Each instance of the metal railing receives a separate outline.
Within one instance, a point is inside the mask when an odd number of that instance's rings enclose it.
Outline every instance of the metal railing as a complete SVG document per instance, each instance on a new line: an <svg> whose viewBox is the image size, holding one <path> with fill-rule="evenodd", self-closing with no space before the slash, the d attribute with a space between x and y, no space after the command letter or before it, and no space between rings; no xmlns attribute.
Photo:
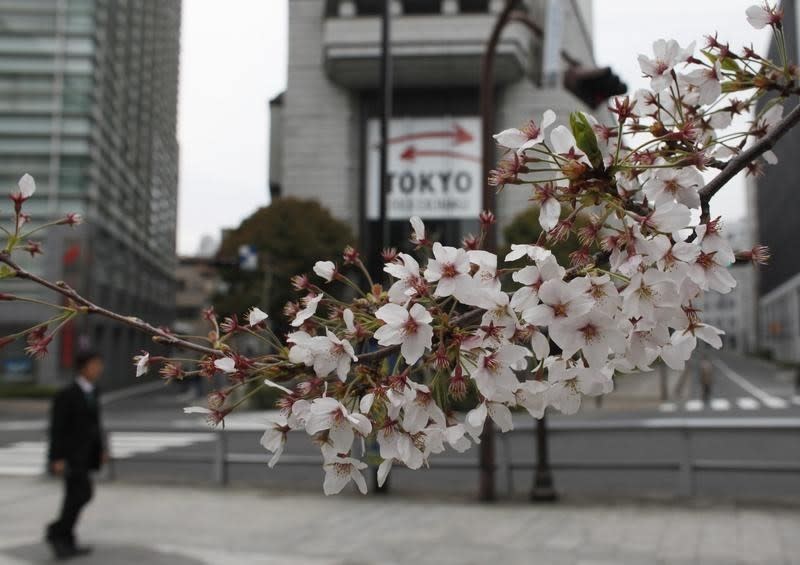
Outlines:
<svg viewBox="0 0 800 565"><path fill-rule="evenodd" d="M658 418L639 420L551 420L548 431L555 447L561 439L587 439L591 442L605 434L642 433L673 447L658 458L629 456L611 459L580 457L576 450L571 451L569 457L551 457L554 471L577 471L636 472L665 471L675 473L675 486L673 494L683 497L695 496L695 481L697 472L735 472L797 474L800 480L800 436L794 434L787 438L786 455L795 459L761 459L743 457L746 453L739 453L734 457L707 457L695 452L695 442L707 434L768 434L774 437L776 432L800 432L800 419L796 418ZM155 453L134 455L130 461L168 463L172 462L207 463L214 482L227 485L230 465L266 465L271 455L267 453L239 453L230 451L229 438L235 434L262 432L262 428L254 425L240 425L211 431L214 435L213 448L205 453L183 453L169 450ZM506 494L514 493L514 472L534 470L537 462L532 458L515 459L514 439L520 436L534 436L535 423L525 423L515 425L515 430L498 435L499 452L495 468L505 480ZM137 426L110 426L109 434L120 432L185 433L210 434L207 428ZM436 468L474 470L480 469L476 449L474 458L435 456L431 459ZM323 463L320 455L283 453L278 466L319 466ZM118 474L118 461L113 455L107 469L107 478L112 479Z"/></svg>

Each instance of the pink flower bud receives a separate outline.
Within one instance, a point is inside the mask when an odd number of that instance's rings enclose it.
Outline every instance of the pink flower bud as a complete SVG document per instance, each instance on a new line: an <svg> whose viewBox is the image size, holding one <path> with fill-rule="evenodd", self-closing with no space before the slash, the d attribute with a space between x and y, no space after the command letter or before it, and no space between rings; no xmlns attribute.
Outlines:
<svg viewBox="0 0 800 565"><path fill-rule="evenodd" d="M73 212L70 212L62 219L56 225L67 225L71 227L82 223L83 219L81 215Z"/></svg>
<svg viewBox="0 0 800 565"><path fill-rule="evenodd" d="M493 212L487 210L483 210L479 215L479 220L483 228L488 227L496 222L496 217Z"/></svg>
<svg viewBox="0 0 800 565"><path fill-rule="evenodd" d="M169 362L164 364L161 368L159 372L162 377L167 380L182 380L185 374L181 366L176 364L170 363Z"/></svg>
<svg viewBox="0 0 800 565"><path fill-rule="evenodd" d="M48 347L54 337L50 335L32 342L29 340L30 345L25 350L28 355L37 359L42 359L48 352Z"/></svg>
<svg viewBox="0 0 800 565"><path fill-rule="evenodd" d="M767 265L771 257L770 251L768 247L763 245L758 245L749 250L738 252L736 254L736 259L740 261L747 261L751 262L755 265Z"/></svg>
<svg viewBox="0 0 800 565"><path fill-rule="evenodd" d="M223 391L215 390L207 396L208 407L212 410L220 410L225 403L228 395Z"/></svg>
<svg viewBox="0 0 800 565"><path fill-rule="evenodd" d="M468 234L462 241L462 245L465 249L470 250L477 250L480 246L480 242L478 238L471 234Z"/></svg>
<svg viewBox="0 0 800 565"><path fill-rule="evenodd" d="M43 250L42 247L41 242L30 240L28 240L27 244L22 248L26 251L30 253L31 257L35 257L38 254L43 254Z"/></svg>
<svg viewBox="0 0 800 565"><path fill-rule="evenodd" d="M231 316L226 317L220 325L220 329L227 334L236 332L240 330L241 326L238 321L238 318L235 314Z"/></svg>
<svg viewBox="0 0 800 565"><path fill-rule="evenodd" d="M452 374L448 384L448 391L451 397L456 400L461 400L465 398L467 394L467 383L462 370L461 365L457 365L453 374Z"/></svg>
<svg viewBox="0 0 800 565"><path fill-rule="evenodd" d="M391 247L393 248L385 248L381 251L381 255L382 259L385 263L391 263L395 261L398 255L398 249Z"/></svg>
<svg viewBox="0 0 800 565"><path fill-rule="evenodd" d="M355 248L351 246L347 246L344 250L343 255L343 259L345 264L354 264L359 260L360 256L359 252Z"/></svg>
<svg viewBox="0 0 800 565"><path fill-rule="evenodd" d="M296 275L291 278L291 282L294 290L299 292L301 291L308 290L311 286L310 282L307 275L302 274L300 275Z"/></svg>

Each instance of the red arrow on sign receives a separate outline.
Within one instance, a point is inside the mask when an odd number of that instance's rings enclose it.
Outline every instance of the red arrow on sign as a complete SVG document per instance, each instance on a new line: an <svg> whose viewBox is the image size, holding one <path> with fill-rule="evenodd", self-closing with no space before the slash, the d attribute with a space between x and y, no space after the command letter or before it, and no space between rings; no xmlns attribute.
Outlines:
<svg viewBox="0 0 800 565"><path fill-rule="evenodd" d="M401 160L412 161L419 157L447 157L456 159L460 159L472 161L480 163L481 161L480 157L478 157L457 152L444 150L418 150L413 145L409 145L400 155Z"/></svg>
<svg viewBox="0 0 800 565"><path fill-rule="evenodd" d="M399 143L429 138L452 138L455 145L471 142L474 138L470 133L458 124L455 123L452 130L444 131L438 131L422 132L394 137L388 140L388 144Z"/></svg>

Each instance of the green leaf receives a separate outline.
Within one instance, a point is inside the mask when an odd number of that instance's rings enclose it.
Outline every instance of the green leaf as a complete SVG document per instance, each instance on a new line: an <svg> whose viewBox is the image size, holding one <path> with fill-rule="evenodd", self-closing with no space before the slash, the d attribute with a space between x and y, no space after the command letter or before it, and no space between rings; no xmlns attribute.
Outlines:
<svg viewBox="0 0 800 565"><path fill-rule="evenodd" d="M15 271L6 265L2 265L1 267L0 265L0 279L8 278L16 276L15 275Z"/></svg>
<svg viewBox="0 0 800 565"><path fill-rule="evenodd" d="M719 59L721 68L728 71L737 73L741 70L735 60L729 57L725 57L720 60L719 57L709 51L704 50L700 51L709 59L712 65Z"/></svg>
<svg viewBox="0 0 800 565"><path fill-rule="evenodd" d="M603 164L602 155L600 151L595 133L590 123L582 112L574 112L570 114L570 125L573 134L576 140L577 147L586 154L590 162L594 168L601 168Z"/></svg>

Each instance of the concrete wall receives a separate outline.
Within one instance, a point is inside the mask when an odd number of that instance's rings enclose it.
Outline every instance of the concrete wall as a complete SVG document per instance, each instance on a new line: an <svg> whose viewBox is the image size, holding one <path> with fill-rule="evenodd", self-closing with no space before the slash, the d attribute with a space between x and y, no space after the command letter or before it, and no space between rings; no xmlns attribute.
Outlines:
<svg viewBox="0 0 800 565"><path fill-rule="evenodd" d="M350 222L356 229L358 224L358 127L356 97L349 91L332 83L324 74L322 37L324 13L324 0L291 0L289 12L289 54L288 84L284 103L282 152L285 195L318 200L338 218Z"/></svg>

